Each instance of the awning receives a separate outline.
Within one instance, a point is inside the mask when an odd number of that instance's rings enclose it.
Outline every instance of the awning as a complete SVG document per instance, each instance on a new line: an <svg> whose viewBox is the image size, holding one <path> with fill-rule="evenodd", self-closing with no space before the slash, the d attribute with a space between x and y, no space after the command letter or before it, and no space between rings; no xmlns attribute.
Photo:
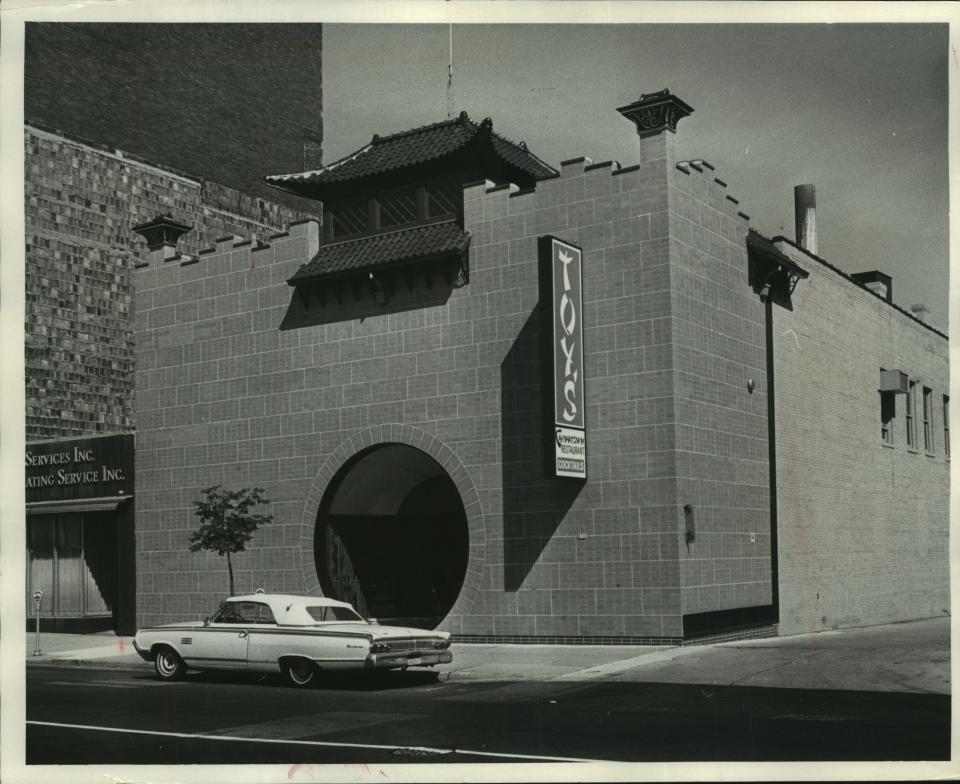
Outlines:
<svg viewBox="0 0 960 784"><path fill-rule="evenodd" d="M29 502L26 505L26 511L28 515L48 514L58 514L76 512L86 512L109 511L115 510L124 501L130 500L132 496L123 495L119 496L98 497L85 499L66 499L62 500Z"/></svg>

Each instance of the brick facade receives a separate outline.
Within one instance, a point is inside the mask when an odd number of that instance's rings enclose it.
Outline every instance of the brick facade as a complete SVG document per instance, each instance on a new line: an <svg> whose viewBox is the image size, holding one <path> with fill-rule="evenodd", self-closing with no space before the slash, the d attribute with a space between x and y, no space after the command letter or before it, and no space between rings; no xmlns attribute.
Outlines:
<svg viewBox="0 0 960 784"><path fill-rule="evenodd" d="M225 245L187 265L154 261L138 273L138 461L140 614L147 623L203 612L222 588L216 562L184 552L197 488L216 481L255 482L266 486L278 523L259 533L255 549L235 560L239 588L317 590L312 537L324 481L367 441L370 428L403 428L405 443L434 442L463 494L477 494L467 581L444 626L460 634L520 638L665 639L683 636L683 615L769 603L769 528L765 491L765 397L747 390L746 378L764 376L762 305L748 302L743 244L745 222L721 184L701 171L678 168L665 141L646 144L644 163L623 169L578 158L532 192L478 185L465 188L465 227L472 235L469 284L438 295L421 282L413 292L399 291L387 314L365 292L323 305L313 324L278 330L297 305L284 281L311 255L317 229L310 223L259 251ZM552 233L583 248L589 480L544 479L540 411L537 237ZM699 531L688 547L683 532L682 503L692 503ZM705 330L727 337L701 343Z"/></svg>
<svg viewBox="0 0 960 784"><path fill-rule="evenodd" d="M324 494L340 467L364 449L382 443L411 444L446 469L465 506L470 554L461 594L440 626L466 639L623 642L678 640L712 614L717 630L739 611L763 611L775 619L777 560L784 631L938 614L945 585L946 474L942 453L932 458L879 446L877 386L879 367L901 367L930 381L938 396L946 389L946 342L835 272L812 273L798 288L793 313L774 306L779 551L774 552L765 304L750 285L746 217L708 163L675 160L672 132L639 140L640 164L627 167L580 158L563 163L561 175L527 191L484 183L464 187L464 229L470 233L469 280L463 287L430 275L414 277L379 301L369 286L334 286L305 302L285 282L319 249L319 225L300 222L262 247L224 242L193 260L152 257L137 273L138 607L141 624L202 616L225 590L225 566L216 557L186 552L198 488L216 482L261 484L273 502L274 523L258 532L251 549L234 560L238 590L319 591L313 537ZM537 239L548 233L582 248L589 478L584 482L544 478ZM867 442L883 465L862 459Z"/></svg>
<svg viewBox="0 0 960 784"><path fill-rule="evenodd" d="M945 456L942 400L949 392L948 339L821 262L783 242L781 246L811 273L798 287L792 312L775 307L774 326L777 387L777 441L782 633L796 633L949 614L949 459ZM906 395L896 395L896 415L892 423L892 447L881 444L879 368L903 370L916 384L917 449L907 447L905 427ZM922 387L932 391L932 448L928 454L923 441Z"/></svg>
<svg viewBox="0 0 960 784"><path fill-rule="evenodd" d="M186 251L225 235L269 234L301 214L222 186L182 175L119 152L29 126L24 131L26 196L25 334L26 432L27 441L93 434L128 432L135 427L130 265L144 244L131 227L161 213L174 213L197 228L183 239Z"/></svg>

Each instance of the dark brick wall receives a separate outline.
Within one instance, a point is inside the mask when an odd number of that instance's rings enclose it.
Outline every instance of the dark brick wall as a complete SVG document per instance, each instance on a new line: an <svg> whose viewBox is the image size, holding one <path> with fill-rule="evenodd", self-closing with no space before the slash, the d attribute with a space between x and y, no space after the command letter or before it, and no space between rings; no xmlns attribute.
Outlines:
<svg viewBox="0 0 960 784"><path fill-rule="evenodd" d="M25 317L26 440L62 438L99 433L127 432L135 428L130 264L145 244L131 227L166 212L196 228L182 239L184 250L194 250L224 234L265 235L300 215L295 211L214 184L189 179L116 153L30 127L25 129L25 218L26 224ZM236 213L223 209L229 203Z"/></svg>
<svg viewBox="0 0 960 784"><path fill-rule="evenodd" d="M322 24L190 24L28 23L25 28L25 119L28 124L43 125L107 145L226 186L303 210L314 206L265 186L264 175L300 171L316 165L322 136Z"/></svg>

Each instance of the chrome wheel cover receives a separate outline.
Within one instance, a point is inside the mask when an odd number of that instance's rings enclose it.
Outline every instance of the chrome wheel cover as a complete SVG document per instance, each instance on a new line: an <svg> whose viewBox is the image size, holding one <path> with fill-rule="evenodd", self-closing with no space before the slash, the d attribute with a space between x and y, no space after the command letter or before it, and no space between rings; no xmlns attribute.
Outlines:
<svg viewBox="0 0 960 784"><path fill-rule="evenodd" d="M177 654L173 651L169 649L165 649L158 653L156 659L156 668L159 674L163 677L173 677L178 673L179 665Z"/></svg>
<svg viewBox="0 0 960 784"><path fill-rule="evenodd" d="M308 662L302 659L298 659L287 665L287 671L290 678L296 685L301 686L309 684L315 675L315 668Z"/></svg>

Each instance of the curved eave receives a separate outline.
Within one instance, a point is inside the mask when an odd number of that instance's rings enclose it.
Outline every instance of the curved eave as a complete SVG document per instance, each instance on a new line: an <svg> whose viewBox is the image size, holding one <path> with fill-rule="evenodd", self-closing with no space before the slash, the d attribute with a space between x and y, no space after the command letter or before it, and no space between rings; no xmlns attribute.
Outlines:
<svg viewBox="0 0 960 784"><path fill-rule="evenodd" d="M464 230L454 221L443 221L321 246L316 255L287 281L290 286L299 286L421 263L460 258L467 252L471 239L470 233Z"/></svg>

